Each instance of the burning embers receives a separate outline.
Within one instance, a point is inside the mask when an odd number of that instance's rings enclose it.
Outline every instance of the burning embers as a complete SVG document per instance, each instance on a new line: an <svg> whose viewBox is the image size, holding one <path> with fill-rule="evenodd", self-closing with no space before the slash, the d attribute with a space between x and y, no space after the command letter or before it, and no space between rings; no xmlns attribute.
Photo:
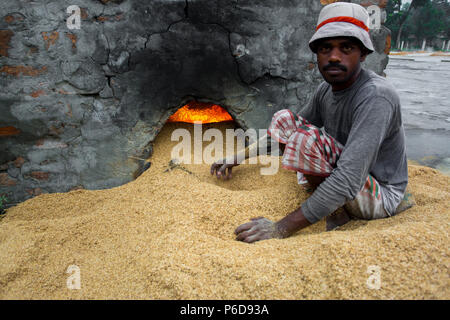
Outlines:
<svg viewBox="0 0 450 320"><path fill-rule="evenodd" d="M225 109L218 105L214 105L214 104L195 101L192 101L187 104L178 110L171 116L169 118L167 122L181 122L192 123L196 122L207 123L214 123L226 121L233 121L233 119L229 113Z"/></svg>

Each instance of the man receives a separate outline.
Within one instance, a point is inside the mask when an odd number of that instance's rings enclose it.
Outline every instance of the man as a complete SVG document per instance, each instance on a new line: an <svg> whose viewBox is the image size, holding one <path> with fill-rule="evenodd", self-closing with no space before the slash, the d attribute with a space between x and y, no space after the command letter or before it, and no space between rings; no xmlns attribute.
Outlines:
<svg viewBox="0 0 450 320"><path fill-rule="evenodd" d="M296 115L289 110L279 110L273 117L267 133L285 147L282 162L282 167L302 173L315 190L302 206L276 223L264 218L255 218L235 229L236 239L248 243L271 238L284 238L307 226L327 217L327 230L331 230L349 221L350 217L369 220L389 217L405 209L408 205L400 204L405 194L408 180L407 163L399 97L387 80L360 66L367 56L374 51L367 25L369 18L367 11L358 4L337 2L324 7L319 16L316 32L309 42L310 48L317 56L318 67L325 81L317 89L311 102ZM220 163L213 163L211 173L223 178L230 178L232 167L239 164L237 156ZM338 213L331 214L343 206L345 210ZM249 153L248 148L245 154L246 159Z"/></svg>

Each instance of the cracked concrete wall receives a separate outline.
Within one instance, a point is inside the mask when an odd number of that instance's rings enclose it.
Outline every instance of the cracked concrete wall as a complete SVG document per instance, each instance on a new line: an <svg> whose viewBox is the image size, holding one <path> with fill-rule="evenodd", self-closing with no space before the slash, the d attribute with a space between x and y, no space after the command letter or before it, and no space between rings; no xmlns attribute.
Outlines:
<svg viewBox="0 0 450 320"><path fill-rule="evenodd" d="M11 202L18 202L45 192L64 192L78 188L98 189L116 186L131 181L145 169L143 160L151 155L151 144L169 116L190 99L216 103L224 106L242 128L266 128L274 112L283 108L297 109L307 102L322 79L316 67L316 61L308 46L320 9L331 0L266 0L257 2L248 0L116 0L38 1L14 0L1 3L0 44L0 194L6 194ZM365 66L381 74L386 66L390 42L389 30L383 27L371 32L376 50ZM68 29L66 22L70 14L65 11L72 4L81 8L81 29ZM377 4L384 8L386 1L355 1L364 5Z"/></svg>

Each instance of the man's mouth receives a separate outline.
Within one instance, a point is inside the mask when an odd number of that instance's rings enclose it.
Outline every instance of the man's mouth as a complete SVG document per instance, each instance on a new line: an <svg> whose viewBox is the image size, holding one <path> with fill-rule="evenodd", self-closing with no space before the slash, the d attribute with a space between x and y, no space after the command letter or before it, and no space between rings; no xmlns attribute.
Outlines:
<svg viewBox="0 0 450 320"><path fill-rule="evenodd" d="M325 69L325 72L331 75L336 75L340 74L344 72L345 71L340 68L336 67L330 67Z"/></svg>
<svg viewBox="0 0 450 320"><path fill-rule="evenodd" d="M332 76L339 75L347 71L347 69L345 66L338 64L327 64L323 69L328 75Z"/></svg>

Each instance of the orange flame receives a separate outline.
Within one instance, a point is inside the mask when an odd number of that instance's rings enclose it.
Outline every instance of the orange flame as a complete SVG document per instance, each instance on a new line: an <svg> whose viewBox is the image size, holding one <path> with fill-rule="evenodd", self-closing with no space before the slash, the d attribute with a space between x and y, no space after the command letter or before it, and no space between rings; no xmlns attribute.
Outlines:
<svg viewBox="0 0 450 320"><path fill-rule="evenodd" d="M0 136L7 136L16 135L20 133L20 130L12 126L9 126L5 127L0 127Z"/></svg>
<svg viewBox="0 0 450 320"><path fill-rule="evenodd" d="M173 115L169 117L168 122L181 122L194 123L195 121L199 121L203 123L210 123L226 121L232 121L233 119L229 113L225 109L218 105L207 103L192 101L186 105L176 111Z"/></svg>

